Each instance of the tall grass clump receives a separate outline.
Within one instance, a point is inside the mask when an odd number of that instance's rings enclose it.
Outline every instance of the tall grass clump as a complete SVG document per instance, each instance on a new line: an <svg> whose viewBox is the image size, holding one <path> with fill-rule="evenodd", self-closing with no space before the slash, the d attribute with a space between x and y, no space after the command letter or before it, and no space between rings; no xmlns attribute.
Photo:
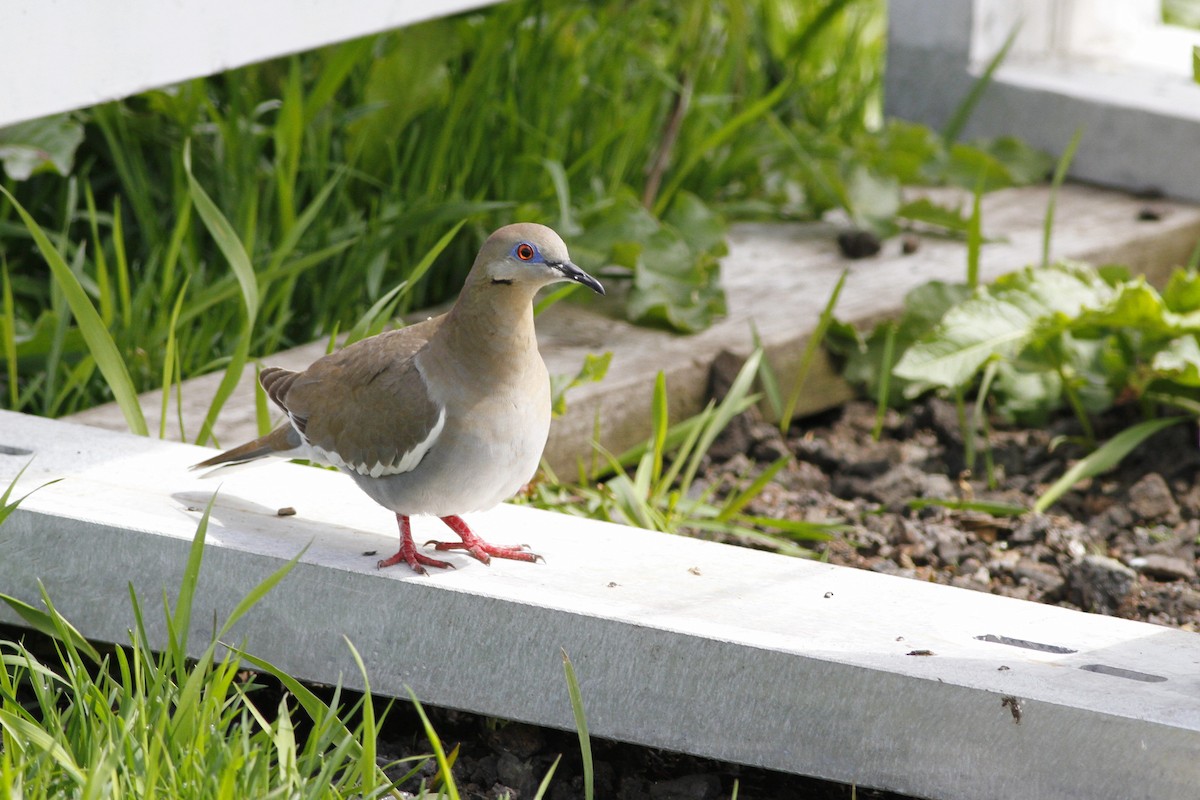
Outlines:
<svg viewBox="0 0 1200 800"><path fill-rule="evenodd" d="M262 706L262 696L237 652L218 644L237 621L293 568L295 559L266 578L240 602L196 660L189 657L189 631L209 511L205 512L195 538L174 608L166 608L166 644L148 635L142 603L131 590L133 621L129 644L101 653L63 617L43 589L44 611L5 594L0 597L28 626L54 639L53 653L15 641L0 641L0 796L36 800L51 798L163 797L168 798L264 797L327 798L396 796L395 785L375 762L375 738L381 721L369 712L370 694L348 708L341 707L339 689L330 704L320 700L309 690L259 658L251 663L279 678L290 691L273 706ZM297 731L297 714L305 717L303 735Z"/></svg>
<svg viewBox="0 0 1200 800"><path fill-rule="evenodd" d="M43 244L17 209L20 204L94 307L138 392L347 329L433 252L436 266L395 298L394 313L440 301L455 293L482 237L500 223L520 219L549 222L573 240L641 207L653 222L594 252L592 257L624 266L633 293L652 291L655 282L638 279L660 259L637 255L649 240L706 244L669 277L683 289L646 303L648 320L701 327L723 306L710 297L701 315L672 315L657 306L686 300L694 283L715 294L715 251L722 237L718 216L696 216L697 203L736 215L820 214L837 196L813 185L842 170L839 144L861 136L877 113L883 22L880 0L830 0L822 5L776 0L755 4L592 3L520 0L160 89L64 117L53 130L78 128L78 150L24 179L4 178L13 199L0 198L0 263L5 276L4 394L10 407L56 417L114 397L113 387L83 331L69 284L47 273ZM442 236L465 221L462 231L438 250Z"/></svg>

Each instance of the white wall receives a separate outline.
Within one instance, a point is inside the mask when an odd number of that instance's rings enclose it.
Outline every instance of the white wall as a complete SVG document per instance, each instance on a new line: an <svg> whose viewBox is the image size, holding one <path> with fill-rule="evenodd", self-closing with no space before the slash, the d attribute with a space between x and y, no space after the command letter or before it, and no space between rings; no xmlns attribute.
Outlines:
<svg viewBox="0 0 1200 800"><path fill-rule="evenodd" d="M1190 42L1195 33L1153 26L1157 6L1155 0L1018 0L890 0L888 65L885 80L885 111L890 115L920 121L937 128L943 126L1018 19L1024 19L1019 38L963 133L966 138L1012 134L1055 154L1061 153L1078 127L1085 131L1071 170L1073 178L1137 191L1157 190L1181 199L1200 200L1200 87L1190 80Z"/></svg>
<svg viewBox="0 0 1200 800"><path fill-rule="evenodd" d="M256 62L491 4L497 0L268 0L5 0L0 7L0 126L105 102L146 90Z"/></svg>

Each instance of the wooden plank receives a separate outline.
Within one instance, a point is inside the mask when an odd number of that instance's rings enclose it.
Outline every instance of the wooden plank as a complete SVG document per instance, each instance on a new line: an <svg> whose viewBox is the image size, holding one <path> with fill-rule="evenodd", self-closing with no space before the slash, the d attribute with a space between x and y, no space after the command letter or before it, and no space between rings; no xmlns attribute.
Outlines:
<svg viewBox="0 0 1200 800"><path fill-rule="evenodd" d="M898 313L905 293L928 280L962 281L967 257L962 243L926 236L916 254L903 255L898 241L888 241L880 257L849 262L836 251L834 224L790 224L750 223L732 226L729 255L722 262L722 281L728 297L728 315L708 330L690 337L638 327L616 318L619 309L558 304L538 319L540 345L552 374L574 374L588 353L613 352L612 368L603 383L579 387L568 396L568 414L553 425L547 452L548 462L561 473L573 474L576 458L590 459L590 443L598 414L603 445L618 453L647 437L654 375L661 369L667 374L672 417L677 420L698 412L706 401L710 364L724 350L745 358L753 349L752 330L757 329L785 391L789 391L808 339L842 269L850 272L837 313L844 320L866 325ZM1100 263L1121 262L1161 283L1175 265L1185 263L1200 237L1200 207L1165 201L1145 202L1121 193L1074 185L1064 187L1058 200L1051 256ZM983 199L984 233L993 240L983 248L981 274L984 281L1040 260L1043 221L1048 195L1044 186L994 192ZM252 372L249 368L215 427L220 443L232 445L255 436ZM795 412L800 416L830 408L852 395L823 357L819 357ZM183 386L185 432L196 435L219 381L219 375L188 380ZM323 341L265 358L264 363L301 368L325 352ZM69 420L123 431L124 418L112 404L75 414ZM157 430L161 393L143 394L141 403L152 430ZM970 203L962 192L928 192L944 202ZM1138 219L1147 204L1160 215L1156 221ZM177 413L173 405L167 419L174 421Z"/></svg>
<svg viewBox="0 0 1200 800"><path fill-rule="evenodd" d="M1200 780L1200 637L1193 633L746 549L509 506L471 517L476 529L496 541L526 541L547 560L543 565L495 560L490 569L454 553L448 557L460 568L420 578L403 568L376 570L376 558L396 546L395 524L342 474L281 463L231 476L221 484L196 478L185 467L211 451L0 411L0 482L8 482L35 455L17 495L53 478L63 479L32 494L0 530L0 588L35 605L43 583L56 606L88 637L121 643L133 622L126 587L131 582L147 610L178 585L201 510L217 490L190 637L193 654L250 588L308 545L298 567L229 634L232 640L303 679L362 687L343 636L361 651L375 692L403 697L410 686L424 702L566 729L574 728L560 661L564 648L576 665L592 735L927 797L960 800L1191 797ZM444 535L439 522L420 519L417 540ZM158 612L146 614L150 636L162 641L164 622ZM284 505L296 508L296 516L276 516ZM18 622L5 606L0 621Z"/></svg>

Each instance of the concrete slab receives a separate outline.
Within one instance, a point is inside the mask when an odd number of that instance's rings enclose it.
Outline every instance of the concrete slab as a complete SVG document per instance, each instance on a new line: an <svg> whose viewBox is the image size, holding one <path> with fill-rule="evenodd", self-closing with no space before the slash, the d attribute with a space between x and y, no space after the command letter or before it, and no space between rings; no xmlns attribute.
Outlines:
<svg viewBox="0 0 1200 800"><path fill-rule="evenodd" d="M730 230L730 253L722 263L722 280L728 296L728 315L708 330L690 337L638 327L590 308L559 303L539 319L539 342L552 374L575 374L588 353L614 352L609 375L602 383L579 387L568 396L568 414L553 425L546 458L559 473L574 474L576 459L589 459L595 420L600 418L600 441L612 452L621 452L648 437L654 375L666 371L673 420L696 414L707 400L709 366L723 350L745 357L753 350L752 329L756 327L787 393L815 323L843 269L851 270L837 311L840 319L866 324L898 313L905 293L930 279L963 280L967 255L962 243L927 236L916 254L902 255L899 241L888 242L880 257L851 262L841 257L834 242L836 229L830 224L737 224ZM1156 221L1139 220L1139 212L1149 204L1124 194L1079 186L1066 186L1059 197L1051 256L1100 263L1124 263L1160 283L1174 266L1185 263L1200 237L1200 207L1165 201L1149 203L1159 215ZM1039 261L1047 191L1043 186L993 192L983 202L984 233L995 240L983 249L981 272L985 280ZM230 446L256 436L252 368L248 370L216 425L217 440ZM833 407L852 395L821 356L810 374L796 413L800 416ZM184 382L184 432L196 436L221 377L213 374ZM264 358L265 363L301 369L325 353L327 343L322 341ZM75 414L70 420L125 431L123 414L112 404ZM150 429L157 431L161 394L154 391L141 398ZM925 192L945 202L969 204L967 195L950 191ZM177 412L173 404L167 416L172 439Z"/></svg>
<svg viewBox="0 0 1200 800"><path fill-rule="evenodd" d="M201 509L218 487L191 638L196 648L252 586L311 542L296 570L238 625L231 638L303 679L359 683L343 635L362 651L375 691L400 696L409 685L424 702L545 725L573 728L559 653L565 648L576 665L593 734L937 799L1193 797L1200 782L1200 635L754 551L509 506L475 517L476 528L496 541L525 541L546 558L546 564L497 562L489 568L453 555L459 570L419 578L402 569L375 570L376 558L396 545L392 520L339 474L285 463L233 475L222 485L194 477L184 467L212 451L0 411L0 481L8 481L33 456L18 493L57 476L64 479L33 494L0 530L0 590L37 605L41 580L58 607L89 637L121 642L132 623L126 589L130 582L148 606L177 586ZM444 535L437 522L417 521L418 540ZM285 505L297 509L295 517L275 515Z"/></svg>

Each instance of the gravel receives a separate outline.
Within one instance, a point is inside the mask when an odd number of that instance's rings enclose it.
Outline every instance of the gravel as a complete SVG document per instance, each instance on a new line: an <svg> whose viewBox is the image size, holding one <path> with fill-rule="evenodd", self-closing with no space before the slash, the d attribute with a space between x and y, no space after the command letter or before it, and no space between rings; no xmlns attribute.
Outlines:
<svg viewBox="0 0 1200 800"><path fill-rule="evenodd" d="M1111 472L1082 482L1045 513L1004 514L965 504L991 502L1029 509L1053 481L1087 451L1072 443L1080 436L1073 419L1063 417L1041 428L1014 428L994 421L990 442L978 442L976 471L968 471L957 411L951 403L932 397L903 414L887 412L879 440L871 435L877 419L873 403L851 402L831 414L795 424L786 437L753 416L730 433L747 454L790 452L797 458L747 510L753 514L810 520L837 520L853 526L853 533L814 548L834 563L1191 630L1200 629L1200 583L1197 579L1197 559L1200 554L1200 451L1193 426L1178 425L1162 431L1139 447ZM731 489L745 485L763 465L759 460L736 457L711 463L702 479ZM1098 435L1104 439L1138 420L1128 413L1115 412L1099 422ZM992 462L991 481L985 471L985 454Z"/></svg>

